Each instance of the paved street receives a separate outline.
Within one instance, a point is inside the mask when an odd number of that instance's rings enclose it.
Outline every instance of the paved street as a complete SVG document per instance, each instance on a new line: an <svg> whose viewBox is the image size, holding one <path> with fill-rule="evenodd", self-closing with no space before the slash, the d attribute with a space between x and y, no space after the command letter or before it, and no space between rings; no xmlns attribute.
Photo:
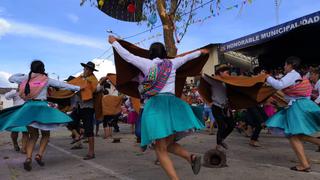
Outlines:
<svg viewBox="0 0 320 180"><path fill-rule="evenodd" d="M161 168L153 163L155 158L153 150L148 150L144 153L140 152L133 135L129 134L129 126L121 124L121 133L114 134L115 137L121 137L121 143L111 143L113 140L105 140L100 137L96 138L96 159L89 161L83 161L82 156L86 154L86 143L84 149L80 150L70 150L70 143L69 132L63 128L52 133L51 139L44 160L46 164L45 167L40 167L33 161L33 171L27 172L23 169L22 164L25 158L24 154L13 152L9 133L0 133L0 180L73 180L78 179L89 180L103 180L125 179L148 180L162 180L167 178ZM320 179L320 153L315 152L316 147L310 144L306 144L306 152L312 162L312 173L302 173L289 170L289 167L294 166L296 161L294 154L285 138L268 135L263 132L260 141L264 148L253 148L248 145L249 139L244 137L235 131L233 133L227 141L230 147L227 153L227 162L229 166L225 168L214 169L203 167L199 175L194 176L190 167L185 161L179 158L172 156L178 173L182 180L205 180L209 179L222 180L248 180L267 179L274 180L279 179L313 180ZM189 150L196 153L203 154L212 147L215 141L215 136L209 136L207 132L202 132L189 136L181 140L181 144ZM99 133L102 134L102 128Z"/></svg>

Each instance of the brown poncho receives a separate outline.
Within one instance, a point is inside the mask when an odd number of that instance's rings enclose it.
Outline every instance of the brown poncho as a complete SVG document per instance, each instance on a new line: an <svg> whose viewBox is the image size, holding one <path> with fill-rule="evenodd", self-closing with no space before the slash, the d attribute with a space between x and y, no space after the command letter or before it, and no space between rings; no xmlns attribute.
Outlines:
<svg viewBox="0 0 320 180"><path fill-rule="evenodd" d="M141 105L140 100L139 98L131 97L130 96L131 100L131 101L133 105L134 110L138 113L140 112L140 109ZM117 79L117 75L112 73L109 73L108 72L107 77L113 86L117 87L116 84Z"/></svg>
<svg viewBox="0 0 320 180"><path fill-rule="evenodd" d="M124 94L128 95L132 97L141 98L139 93L138 88L139 83L133 80L137 76L142 72L138 68L131 64L127 62L117 53L114 48L114 56L117 76L116 81L117 87L116 85L117 90ZM203 67L207 61L210 55L201 55L199 57L189 61L178 69L177 69L176 73L175 92L176 96L180 98L187 77L199 75ZM128 42L121 40L117 41L126 49L131 53L138 56L146 58L150 57L149 56L149 51L145 49L140 48ZM182 56L193 52L197 50L194 50L180 55L178 56ZM208 45L202 48L208 48L213 45Z"/></svg>
<svg viewBox="0 0 320 180"><path fill-rule="evenodd" d="M263 102L266 100L277 91L271 87L265 85L265 80L268 75L261 75L253 77L237 76L223 76L225 77L218 76L214 76L204 75L213 80L219 81L226 84L227 96L231 107L235 109L242 109L251 107ZM211 95L211 85L203 78L200 79L199 93L206 102L210 103L212 102Z"/></svg>

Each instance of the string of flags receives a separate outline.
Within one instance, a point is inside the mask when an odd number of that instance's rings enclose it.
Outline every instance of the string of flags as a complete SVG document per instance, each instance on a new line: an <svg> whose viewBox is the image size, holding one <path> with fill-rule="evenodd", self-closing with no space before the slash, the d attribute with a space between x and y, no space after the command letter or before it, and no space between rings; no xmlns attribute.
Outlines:
<svg viewBox="0 0 320 180"><path fill-rule="evenodd" d="M152 39L161 37L163 34L162 33L158 33L154 35L153 35L143 39L143 40L140 41L133 44L138 45L143 44L143 42L147 41L148 39L148 41Z"/></svg>

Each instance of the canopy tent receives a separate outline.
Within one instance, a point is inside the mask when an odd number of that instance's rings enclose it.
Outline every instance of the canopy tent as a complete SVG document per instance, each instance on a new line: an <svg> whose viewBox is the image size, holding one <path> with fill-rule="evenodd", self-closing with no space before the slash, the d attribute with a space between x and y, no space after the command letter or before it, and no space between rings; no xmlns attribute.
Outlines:
<svg viewBox="0 0 320 180"><path fill-rule="evenodd" d="M283 66L285 59L290 56L299 56L302 60L303 64L314 64L318 63L320 56L318 43L320 42L320 11L319 11L312 14L296 19L262 31L222 44L219 50L224 53L230 51L235 51L244 54L244 55L254 57L258 59L260 65L268 69Z"/></svg>

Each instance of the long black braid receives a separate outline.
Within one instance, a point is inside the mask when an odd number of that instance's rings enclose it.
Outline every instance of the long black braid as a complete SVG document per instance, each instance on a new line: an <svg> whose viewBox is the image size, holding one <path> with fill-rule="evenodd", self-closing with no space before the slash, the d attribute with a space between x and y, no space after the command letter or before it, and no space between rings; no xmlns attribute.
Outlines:
<svg viewBox="0 0 320 180"><path fill-rule="evenodd" d="M47 76L46 72L45 74L45 70L44 63L42 61L38 60L34 60L34 62L33 60L30 67L30 71L28 76L28 80L25 87L25 91L24 92L26 96L29 94L30 94L30 87L29 83L31 78L32 73L38 73L43 74Z"/></svg>

